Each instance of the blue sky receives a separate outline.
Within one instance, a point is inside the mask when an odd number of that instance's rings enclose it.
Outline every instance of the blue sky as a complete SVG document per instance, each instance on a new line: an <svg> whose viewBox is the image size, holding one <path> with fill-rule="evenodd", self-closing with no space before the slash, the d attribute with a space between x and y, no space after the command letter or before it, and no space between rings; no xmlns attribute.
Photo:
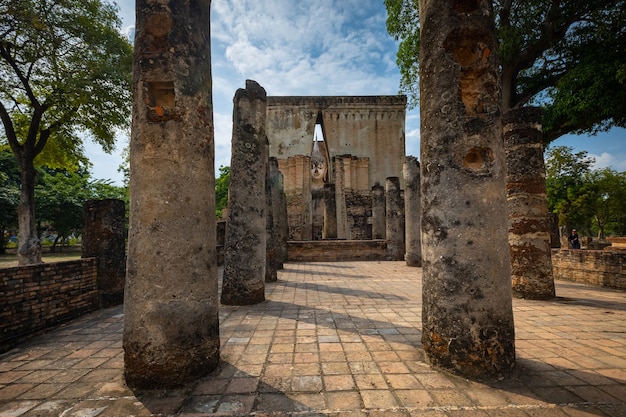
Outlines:
<svg viewBox="0 0 626 417"><path fill-rule="evenodd" d="M215 131L215 166L230 165L230 147L232 123L232 100L236 90L245 86L245 79L253 79L265 88L269 95L392 95L398 93L399 73L395 62L396 44L386 31L385 23L386 13L383 0L318 0L314 1L274 0L213 0L211 8L212 64ZM609 132L595 136L563 136L552 144L571 146L577 151L586 151L596 159L596 169L609 166L618 171L626 171L626 129L614 129ZM122 176L116 171L122 159L120 153L129 138L119 136L116 153L107 156L95 145L87 142L86 151L93 164L92 174L95 178L110 179L121 185ZM419 157L419 109L407 111L406 124L406 154ZM133 33L135 0L115 0L119 7L124 31Z"/></svg>

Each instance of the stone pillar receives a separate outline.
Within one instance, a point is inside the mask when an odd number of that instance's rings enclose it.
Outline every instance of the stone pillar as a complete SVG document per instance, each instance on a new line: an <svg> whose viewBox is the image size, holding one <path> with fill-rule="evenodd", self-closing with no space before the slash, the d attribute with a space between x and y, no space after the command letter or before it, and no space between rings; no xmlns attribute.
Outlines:
<svg viewBox="0 0 626 417"><path fill-rule="evenodd" d="M228 209L225 244L225 255L221 301L224 305L249 305L264 301L264 288L266 261L266 207L265 182L267 137L265 131L266 105L266 92L259 84L251 80L246 80L246 88L237 90L234 99L232 147Z"/></svg>
<svg viewBox="0 0 626 417"><path fill-rule="evenodd" d="M269 209L272 213L273 232L275 241L276 261L276 269L283 269L283 263L287 261L287 241L289 232L287 208L287 204L284 189L284 177L279 169L278 160L274 157L269 157L269 179L271 186L271 205Z"/></svg>
<svg viewBox="0 0 626 417"><path fill-rule="evenodd" d="M507 189L509 229L509 239L513 297L538 300L555 298L555 290L550 246L552 223L549 213L547 196L540 108L525 107L511 110L503 116L504 133L507 167Z"/></svg>
<svg viewBox="0 0 626 417"><path fill-rule="evenodd" d="M372 239L386 239L386 227L385 204L386 206L385 197L385 187L381 185L377 182L371 189L372 195Z"/></svg>
<svg viewBox="0 0 626 417"><path fill-rule="evenodd" d="M136 7L136 33L133 58L133 119L130 147L130 216L123 342L126 383L131 387L150 388L177 386L207 374L216 368L219 361L218 287L215 249L216 245L214 155L210 46L210 1L179 2L175 10L157 0L138 0Z"/></svg>
<svg viewBox="0 0 626 417"><path fill-rule="evenodd" d="M420 192L420 166L416 157L412 156L406 156L403 168L404 186L405 218L406 248L406 254L405 259L408 266L413 266L420 267L422 264L421 249L421 215Z"/></svg>
<svg viewBox="0 0 626 417"><path fill-rule="evenodd" d="M497 53L498 47L490 1L463 2L456 0L420 0L421 43L420 58L421 163L423 168L421 183L422 201L423 325L422 341L427 358L432 365L469 378L492 377L510 372L515 362L514 325L511 296L504 152L500 108L501 93Z"/></svg>
<svg viewBox="0 0 626 417"><path fill-rule="evenodd" d="M398 177L389 177L386 181L385 193L386 195L386 229L387 255L387 260L398 261L404 259L405 252L404 229L404 204L401 197L400 182Z"/></svg>
<svg viewBox="0 0 626 417"><path fill-rule="evenodd" d="M337 221L336 198L336 188L334 183L326 183L324 186L324 224L322 238L325 239L337 239Z"/></svg>
<svg viewBox="0 0 626 417"><path fill-rule="evenodd" d="M266 166L266 178L265 185L266 207L266 259L265 282L273 282L277 281L278 258L277 256L278 246L278 232L274 218L274 212L273 207L277 206L279 203L275 189L275 185L273 179L273 171L271 166L275 165L277 170L277 162L275 158L269 159L269 144L264 148L268 155Z"/></svg>
<svg viewBox="0 0 626 417"><path fill-rule="evenodd" d="M105 308L123 303L125 282L126 266L125 221L125 205L122 200L114 199L106 199L102 200L89 200L84 203L83 210L82 258L97 257L97 283L101 307Z"/></svg>

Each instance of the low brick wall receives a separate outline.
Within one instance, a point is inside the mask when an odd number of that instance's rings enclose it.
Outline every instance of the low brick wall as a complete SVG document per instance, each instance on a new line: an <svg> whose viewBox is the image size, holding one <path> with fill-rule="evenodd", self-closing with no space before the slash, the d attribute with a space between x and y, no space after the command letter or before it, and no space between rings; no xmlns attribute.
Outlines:
<svg viewBox="0 0 626 417"><path fill-rule="evenodd" d="M99 299L97 285L97 258L84 258L76 261L59 262L0 269L0 353L6 351L17 344L25 337L35 332L76 317L99 308Z"/></svg>
<svg viewBox="0 0 626 417"><path fill-rule="evenodd" d="M552 258L554 277L556 279L578 282L598 286L626 290L626 252L622 251L596 250L585 250L557 249L552 251Z"/></svg>
<svg viewBox="0 0 626 417"><path fill-rule="evenodd" d="M288 260L295 262L345 261L358 261L362 260L377 261L384 261L387 254L386 241L382 240L322 240L318 241L288 241Z"/></svg>

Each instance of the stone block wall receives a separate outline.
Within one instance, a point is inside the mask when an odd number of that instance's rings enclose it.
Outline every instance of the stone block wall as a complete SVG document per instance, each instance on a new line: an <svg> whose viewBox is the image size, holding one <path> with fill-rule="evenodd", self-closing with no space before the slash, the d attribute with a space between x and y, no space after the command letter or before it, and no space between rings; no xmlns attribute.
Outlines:
<svg viewBox="0 0 626 417"><path fill-rule="evenodd" d="M79 316L85 313L99 308L99 298L97 284L97 258L84 258L76 261L59 262L0 269L0 353L7 351L25 337L35 332Z"/></svg>
<svg viewBox="0 0 626 417"><path fill-rule="evenodd" d="M626 252L621 251L615 252L604 250L576 250L562 249L560 250L552 250L552 258L554 278L558 280L565 280L598 286L626 290Z"/></svg>
<svg viewBox="0 0 626 417"><path fill-rule="evenodd" d="M292 241L288 242L288 260L291 262L322 262L345 261L384 261L387 253L386 245L386 241L382 240L325 240L321 241L310 242L302 241Z"/></svg>
<svg viewBox="0 0 626 417"><path fill-rule="evenodd" d="M345 194L346 211L351 240L367 240L372 239L371 221L372 211L372 197L369 191L362 191L349 190Z"/></svg>

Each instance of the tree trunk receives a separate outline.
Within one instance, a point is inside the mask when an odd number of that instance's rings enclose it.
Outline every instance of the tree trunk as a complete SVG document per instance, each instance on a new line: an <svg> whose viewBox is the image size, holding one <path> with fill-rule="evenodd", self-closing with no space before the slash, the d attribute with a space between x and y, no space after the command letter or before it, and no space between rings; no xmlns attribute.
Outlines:
<svg viewBox="0 0 626 417"><path fill-rule="evenodd" d="M21 181L20 202L18 206L18 214L19 234L18 232L19 243L17 252L19 265L26 265L43 263L41 256L41 242L38 236L35 218L35 205L34 192L36 172L34 167L33 158L28 155L20 155L19 160L21 175Z"/></svg>
<svg viewBox="0 0 626 417"><path fill-rule="evenodd" d="M489 378L508 373L515 365L514 329L510 277L510 263L507 234L507 213L505 187L505 157L502 139L500 82L496 38L490 1L419 0L422 37L420 45L421 136L422 246L423 281L422 342L430 364L470 378Z"/></svg>

